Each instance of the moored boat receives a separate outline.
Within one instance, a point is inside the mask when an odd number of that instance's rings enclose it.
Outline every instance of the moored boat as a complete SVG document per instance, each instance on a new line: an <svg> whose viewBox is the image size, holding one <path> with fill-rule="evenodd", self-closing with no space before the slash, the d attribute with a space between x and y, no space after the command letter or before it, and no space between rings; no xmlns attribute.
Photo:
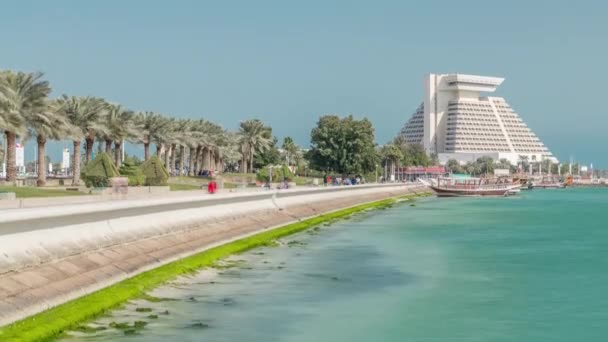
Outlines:
<svg viewBox="0 0 608 342"><path fill-rule="evenodd" d="M565 187L564 184L559 182L554 182L556 183L538 183L534 184L534 188L541 189L560 189Z"/></svg>
<svg viewBox="0 0 608 342"><path fill-rule="evenodd" d="M521 187L520 184L516 184L502 180L495 180L479 178L468 178L464 179L450 178L440 178L436 180L425 181L421 181L435 191L438 197L468 197L491 196L505 196L518 193Z"/></svg>
<svg viewBox="0 0 608 342"><path fill-rule="evenodd" d="M558 179L551 177L543 177L539 182L535 182L534 184L534 188L543 189L560 189L565 187L565 184Z"/></svg>

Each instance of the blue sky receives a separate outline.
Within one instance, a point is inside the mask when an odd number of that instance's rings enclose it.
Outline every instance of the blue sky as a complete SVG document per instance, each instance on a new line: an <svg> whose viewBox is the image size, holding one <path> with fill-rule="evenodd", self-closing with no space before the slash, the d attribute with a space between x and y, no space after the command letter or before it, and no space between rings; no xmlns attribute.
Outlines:
<svg viewBox="0 0 608 342"><path fill-rule="evenodd" d="M135 110L152 110L180 117L206 118L234 130L240 120L257 117L271 124L277 137L292 136L303 146L309 146L309 132L320 115L331 113L370 117L374 124L379 144L391 139L421 101L423 74L455 72L506 77L496 95L504 97L557 156L565 161L572 155L578 160L608 168L605 132L608 122L604 99L606 87L608 52L608 6L601 1L381 1L122 1L22 1L3 2L0 23L0 68L45 72L53 87L55 95L97 95ZM51 147L54 160L59 158L56 144Z"/></svg>

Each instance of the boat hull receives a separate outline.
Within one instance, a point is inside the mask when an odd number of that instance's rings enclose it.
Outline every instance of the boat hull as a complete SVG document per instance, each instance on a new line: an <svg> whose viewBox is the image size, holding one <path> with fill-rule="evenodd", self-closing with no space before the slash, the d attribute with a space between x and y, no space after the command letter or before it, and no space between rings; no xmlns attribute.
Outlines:
<svg viewBox="0 0 608 342"><path fill-rule="evenodd" d="M534 185L534 188L539 189L561 189L565 187L563 184L549 184L545 185L541 184L538 184Z"/></svg>
<svg viewBox="0 0 608 342"><path fill-rule="evenodd" d="M461 189L447 189L434 186L430 186L436 193L437 197L468 197L501 196L506 196L511 189Z"/></svg>

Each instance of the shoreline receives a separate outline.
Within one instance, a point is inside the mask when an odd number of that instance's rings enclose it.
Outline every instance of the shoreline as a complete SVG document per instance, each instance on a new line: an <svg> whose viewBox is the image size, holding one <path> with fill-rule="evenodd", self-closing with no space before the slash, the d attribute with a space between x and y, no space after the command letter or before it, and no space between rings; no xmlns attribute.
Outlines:
<svg viewBox="0 0 608 342"><path fill-rule="evenodd" d="M0 328L0 339L4 341L38 341L51 340L72 327L103 314L107 311L131 299L139 298L151 290L178 276L195 272L203 268L212 266L218 260L262 246L266 245L279 238L309 229L319 224L340 219L366 210L377 209L389 206L401 200L428 196L428 193L417 193L377 200L331 211L299 221L268 228L250 235L232 240L222 241L217 245L196 254L166 264L131 277L105 288Z"/></svg>

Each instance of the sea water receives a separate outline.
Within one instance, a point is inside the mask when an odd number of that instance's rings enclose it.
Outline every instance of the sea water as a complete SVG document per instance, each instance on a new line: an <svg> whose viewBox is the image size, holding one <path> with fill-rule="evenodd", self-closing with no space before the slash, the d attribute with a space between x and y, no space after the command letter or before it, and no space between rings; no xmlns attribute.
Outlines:
<svg viewBox="0 0 608 342"><path fill-rule="evenodd" d="M398 204L389 209L373 211L283 239L280 246L263 248L232 257L231 267L180 278L151 292L153 296L172 300L153 302L137 299L89 324L107 329L93 333L70 332L70 340L119 341L437 341L608 341L608 189L528 190L510 198L481 198L425 199ZM147 322L146 326L128 331L108 327L111 322L132 324L136 321Z"/></svg>

